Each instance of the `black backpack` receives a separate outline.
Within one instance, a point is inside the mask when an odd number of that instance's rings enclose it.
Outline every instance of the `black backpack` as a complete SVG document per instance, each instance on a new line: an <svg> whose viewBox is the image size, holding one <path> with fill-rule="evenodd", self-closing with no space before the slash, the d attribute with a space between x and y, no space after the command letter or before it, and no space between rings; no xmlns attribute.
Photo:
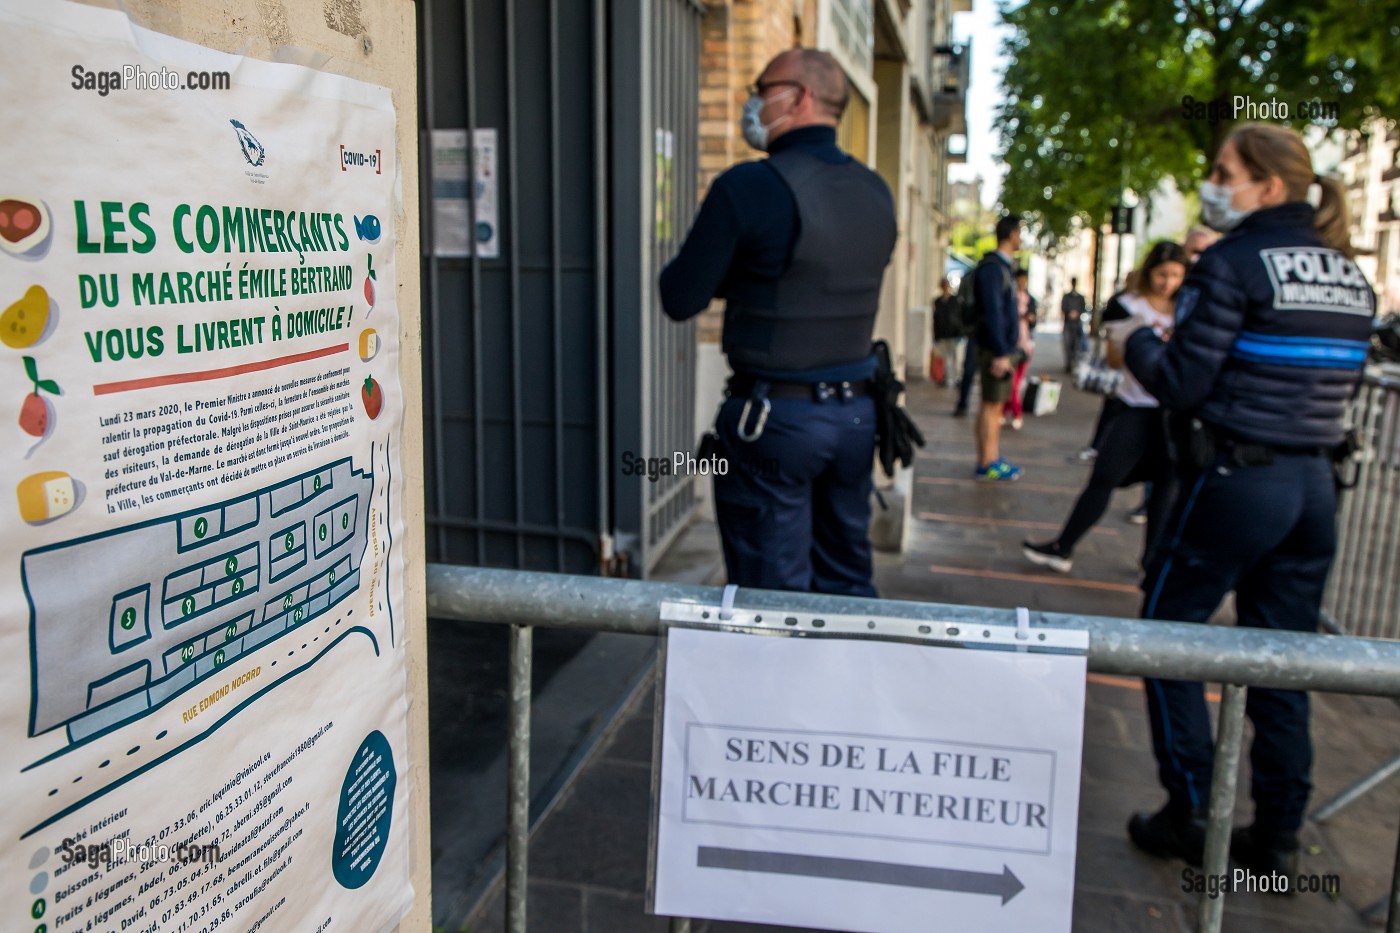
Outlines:
<svg viewBox="0 0 1400 933"><path fill-rule="evenodd" d="M957 299L959 303L964 336L975 337L981 325L982 317L976 290L976 279L978 270L984 265L990 262L1000 264L1007 286L1014 288L1009 268L990 252L984 255L973 270L964 275L959 285Z"/></svg>

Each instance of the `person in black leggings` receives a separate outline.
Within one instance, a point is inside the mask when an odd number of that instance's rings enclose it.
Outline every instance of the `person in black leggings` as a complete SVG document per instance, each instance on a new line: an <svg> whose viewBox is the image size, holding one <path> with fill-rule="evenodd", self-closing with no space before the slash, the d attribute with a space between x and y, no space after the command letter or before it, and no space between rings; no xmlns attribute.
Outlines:
<svg viewBox="0 0 1400 933"><path fill-rule="evenodd" d="M1164 415L1157 402L1130 374L1126 374L1114 398L1116 412L1105 418L1097 444L1098 453L1089 482L1076 502L1058 538L1044 543L1023 542L1023 555L1031 562L1066 574L1072 567L1072 554L1076 545L1103 515L1116 488L1141 482L1150 483L1147 526L1142 561L1144 567L1157 545L1176 494L1175 473L1169 457ZM1128 311L1152 320L1161 335L1169 336L1173 323L1172 302L1186 272L1186 253L1178 243L1161 242L1150 251L1139 274L1135 288L1118 297Z"/></svg>

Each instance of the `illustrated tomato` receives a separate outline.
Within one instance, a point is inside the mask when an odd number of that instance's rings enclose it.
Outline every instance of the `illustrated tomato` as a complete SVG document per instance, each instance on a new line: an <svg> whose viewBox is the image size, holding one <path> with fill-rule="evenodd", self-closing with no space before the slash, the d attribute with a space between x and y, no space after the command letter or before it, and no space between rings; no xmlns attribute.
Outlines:
<svg viewBox="0 0 1400 933"><path fill-rule="evenodd" d="M58 384L52 380L39 378L36 359L25 355L22 359L26 373L33 387L33 391L26 396L22 405L18 421L21 428L30 435L44 439L53 425L54 409L43 393L59 395L61 390Z"/></svg>
<svg viewBox="0 0 1400 933"><path fill-rule="evenodd" d="M373 268L372 253L367 256L367 277L364 283L364 296L372 311L375 301L376 292L374 283L377 278L377 274Z"/></svg>
<svg viewBox="0 0 1400 933"><path fill-rule="evenodd" d="M383 407L383 394L381 386L373 377L368 376L362 386L362 398L366 413L372 421L377 418Z"/></svg>
<svg viewBox="0 0 1400 933"><path fill-rule="evenodd" d="M36 437L43 437L47 434L51 418L51 407L47 400L36 392L26 396L19 417L19 425L27 433Z"/></svg>

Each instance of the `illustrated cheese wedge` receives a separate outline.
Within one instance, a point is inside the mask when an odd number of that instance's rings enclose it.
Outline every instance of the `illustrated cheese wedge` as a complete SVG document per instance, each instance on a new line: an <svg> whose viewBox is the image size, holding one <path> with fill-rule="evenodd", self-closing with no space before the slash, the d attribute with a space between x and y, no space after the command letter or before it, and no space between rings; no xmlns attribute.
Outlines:
<svg viewBox="0 0 1400 933"><path fill-rule="evenodd" d="M361 361L368 362L376 356L381 344L376 331L369 328L360 333L358 349Z"/></svg>
<svg viewBox="0 0 1400 933"><path fill-rule="evenodd" d="M21 518L28 523L34 524L60 517L73 509L77 496L74 482L71 476L61 471L47 471L30 475L21 481L16 489Z"/></svg>

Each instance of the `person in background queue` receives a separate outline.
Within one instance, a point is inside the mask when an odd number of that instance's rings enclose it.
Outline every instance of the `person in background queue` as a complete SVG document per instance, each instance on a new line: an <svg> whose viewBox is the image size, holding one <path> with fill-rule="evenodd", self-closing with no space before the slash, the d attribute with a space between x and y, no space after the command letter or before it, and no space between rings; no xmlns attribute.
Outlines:
<svg viewBox="0 0 1400 933"><path fill-rule="evenodd" d="M1131 374L1126 372L1114 396L1117 402L1115 413L1104 418L1103 432L1096 445L1098 452L1089 482L1077 500L1057 539L1043 543L1023 542L1023 554L1030 562L1063 573L1071 571L1074 546L1102 517L1116 488L1138 482L1150 483L1142 563L1146 565L1156 547L1174 497L1174 473L1169 454L1165 422L1157 400L1144 389ZM1137 287L1116 297L1126 311L1151 321L1155 333L1167 340L1173 328L1173 300L1186 274L1186 254L1181 244L1161 241L1150 250L1136 278ZM1109 363L1119 368L1122 364L1110 346Z"/></svg>
<svg viewBox="0 0 1400 933"><path fill-rule="evenodd" d="M995 229L997 246L973 271L977 309L976 349L981 383L981 404L975 427L978 460L975 472L976 479L991 482L1019 481L1023 470L1003 460L1000 453L1000 436L1004 410L1011 397L1013 373L1020 358L1021 325L1013 276L1013 254L1022 247L1021 217L1013 214L999 220Z"/></svg>
<svg viewBox="0 0 1400 933"><path fill-rule="evenodd" d="M1071 277L1069 291L1061 297L1060 307L1062 319L1062 343L1065 373L1072 373L1079 358L1086 351L1087 335L1084 318L1087 308L1085 297L1078 290L1078 277Z"/></svg>
<svg viewBox="0 0 1400 933"><path fill-rule="evenodd" d="M1201 193L1204 220L1227 235L1201 255L1178 295L1175 335L1164 343L1139 316L1114 326L1111 338L1123 347L1127 368L1184 426L1177 443L1184 461L1181 493L1144 580L1143 617L1205 623L1232 590L1239 625L1304 632L1316 631L1324 585L1335 550L1335 489L1330 454L1343 440L1343 413L1361 377L1375 305L1374 293L1353 259L1342 187L1316 174L1301 136L1282 125L1247 124L1234 130L1223 144ZM1251 871L1296 873L1299 831L1309 797L1312 758L1308 696L1301 691L1249 688L1245 708L1256 730L1250 755L1255 820L1232 834L1231 855ZM1133 816L1127 829L1134 843L1151 854L1200 862L1213 763L1210 722L1201 683L1148 679L1146 697L1160 779L1169 796L1163 810Z"/></svg>
<svg viewBox="0 0 1400 933"><path fill-rule="evenodd" d="M945 276L940 279L940 294L934 301L933 323L935 350L944 365L942 378L937 380L939 385L946 387L953 381L959 379L962 371L964 340L959 302L953 292L949 279Z"/></svg>
<svg viewBox="0 0 1400 933"><path fill-rule="evenodd" d="M1219 239L1219 234L1208 227L1202 226L1194 226L1188 233L1183 245L1186 251L1188 260L1188 269L1193 266L1205 250Z"/></svg>
<svg viewBox="0 0 1400 933"><path fill-rule="evenodd" d="M733 372L715 426L720 452L730 460L727 472L714 478L716 513L730 582L742 586L876 596L868 531L876 418L870 380L877 367L871 341L883 274L893 252L897 231L892 195L877 174L836 147L836 128L849 96L847 77L831 54L795 48L773 58L753 86L741 118L745 140L770 157L733 166L714 181L681 250L659 277L663 311L679 322L698 314L717 296L726 299L722 344Z"/></svg>
<svg viewBox="0 0 1400 933"><path fill-rule="evenodd" d="M1013 372L1011 395L1006 407L1004 423L1015 431L1023 428L1023 393L1025 377L1034 353L1034 334L1038 321L1038 301L1028 292L1028 272L1023 268L1017 270L1015 275L1017 310L1020 335L1018 345L1020 360Z"/></svg>

